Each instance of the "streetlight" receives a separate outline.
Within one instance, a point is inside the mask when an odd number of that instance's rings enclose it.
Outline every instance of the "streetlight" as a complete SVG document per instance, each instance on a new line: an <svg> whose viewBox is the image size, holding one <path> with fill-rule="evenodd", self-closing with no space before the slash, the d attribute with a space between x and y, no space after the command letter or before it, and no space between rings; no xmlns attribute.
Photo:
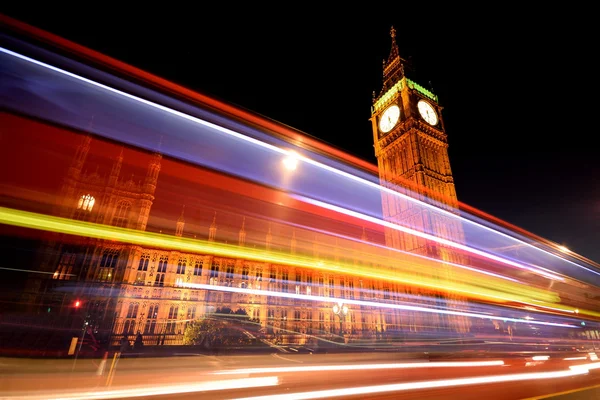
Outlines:
<svg viewBox="0 0 600 400"><path fill-rule="evenodd" d="M287 156L287 157L283 159L283 164L286 169L290 171L294 171L297 167L298 163L298 156L295 152L291 151L290 151Z"/></svg>
<svg viewBox="0 0 600 400"><path fill-rule="evenodd" d="M334 313L335 314L339 316L340 320L340 336L344 335L343 334L343 322L342 318L346 316L348 314L349 310L348 306L344 304L343 303L342 301L338 301L338 303L334 305L332 309Z"/></svg>

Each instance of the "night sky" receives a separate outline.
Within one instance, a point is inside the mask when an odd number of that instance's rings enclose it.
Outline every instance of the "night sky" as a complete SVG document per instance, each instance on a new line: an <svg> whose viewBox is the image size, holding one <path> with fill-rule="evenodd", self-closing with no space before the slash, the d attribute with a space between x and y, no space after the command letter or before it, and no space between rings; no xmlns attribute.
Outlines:
<svg viewBox="0 0 600 400"><path fill-rule="evenodd" d="M497 9L491 4L489 10L445 10L396 8L370 12L346 9L333 12L287 5L290 9L235 9L227 7L166 10L163 2L157 11L126 10L87 5L78 11L54 6L32 12L24 7L2 5L0 12L51 32L192 89L272 118L371 162L375 162L369 118L372 93L381 89L382 60L387 58L391 47L390 26L395 26L400 54L411 64L407 72L416 82L438 94L450 146L450 159L459 200L545 238L557 242L594 261L600 261L600 159L596 146L598 106L589 102L594 88L594 33L584 14L551 8L536 11Z"/></svg>

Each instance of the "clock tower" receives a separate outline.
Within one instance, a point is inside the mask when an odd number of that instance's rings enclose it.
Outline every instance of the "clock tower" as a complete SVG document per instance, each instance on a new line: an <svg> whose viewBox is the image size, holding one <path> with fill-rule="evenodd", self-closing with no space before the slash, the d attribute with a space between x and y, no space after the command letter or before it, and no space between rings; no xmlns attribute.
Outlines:
<svg viewBox="0 0 600 400"><path fill-rule="evenodd" d="M389 58L383 62L383 86L378 96L374 94L371 116L375 153L378 163L380 182L382 186L391 189L399 194L382 192L383 219L398 225L460 243L464 243L464 233L461 225L450 213L456 213L458 203L448 153L448 142L437 96L405 75L404 60L400 57L396 40L396 30L392 27L391 32L392 44ZM394 229L387 229L386 234L386 243L389 247L437 259L443 262L466 263L465 256L433 241ZM451 280L451 269L447 265L436 270L437 277ZM420 290L408 289L419 294L460 300L447 293L431 293ZM463 321L455 330L463 331L467 329ZM422 203L433 204L438 209L427 207ZM412 202L408 197L419 200L424 203Z"/></svg>

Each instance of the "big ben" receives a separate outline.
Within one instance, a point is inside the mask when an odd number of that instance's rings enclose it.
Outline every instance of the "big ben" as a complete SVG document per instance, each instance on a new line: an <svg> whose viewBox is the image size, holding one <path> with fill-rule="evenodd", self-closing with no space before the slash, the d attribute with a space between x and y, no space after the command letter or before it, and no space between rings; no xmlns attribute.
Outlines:
<svg viewBox="0 0 600 400"><path fill-rule="evenodd" d="M457 212L458 203L448 153L448 141L441 113L442 109L435 94L406 76L404 62L400 55L396 41L396 30L392 27L391 31L392 45L388 59L383 62L383 84L379 95L374 95L371 116L375 153L378 163L380 182L382 186L393 191L382 192L383 217L388 222L436 237L464 244L464 233L462 227L453 214ZM447 263L466 263L466 257L446 246L422 236L410 234L401 229L386 229L386 243L388 247L440 260L444 266L437 271L441 279L452 279L451 269ZM463 331L467 329L464 322L453 321L454 330ZM447 293L441 293L444 298L453 300L452 304L461 303L460 299ZM419 293L426 295L440 296L440 293ZM428 203L437 206L429 208Z"/></svg>

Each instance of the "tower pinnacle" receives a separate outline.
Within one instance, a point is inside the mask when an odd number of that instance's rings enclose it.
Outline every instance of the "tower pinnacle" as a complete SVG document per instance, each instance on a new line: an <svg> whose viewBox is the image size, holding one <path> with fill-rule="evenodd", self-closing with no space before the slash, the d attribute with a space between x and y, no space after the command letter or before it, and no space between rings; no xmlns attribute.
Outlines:
<svg viewBox="0 0 600 400"><path fill-rule="evenodd" d="M180 216L178 220L177 219L176 230L176 236L178 237L182 237L183 233L184 225L185 225L184 214L185 205L183 205L182 211Z"/></svg>
<svg viewBox="0 0 600 400"><path fill-rule="evenodd" d="M217 226L216 225L216 211L214 214L213 220L209 228L209 236L208 240L212 242L213 241L215 241L216 235Z"/></svg>
<svg viewBox="0 0 600 400"><path fill-rule="evenodd" d="M246 239L245 224L245 217L244 215L241 228L239 232L238 245L240 246L244 246L245 244Z"/></svg>
<svg viewBox="0 0 600 400"><path fill-rule="evenodd" d="M384 60L383 64L384 92L390 84L391 85L401 78L404 74L403 60L400 56L398 46L396 40L396 29L392 26L390 30L391 42L391 49L387 61Z"/></svg>

